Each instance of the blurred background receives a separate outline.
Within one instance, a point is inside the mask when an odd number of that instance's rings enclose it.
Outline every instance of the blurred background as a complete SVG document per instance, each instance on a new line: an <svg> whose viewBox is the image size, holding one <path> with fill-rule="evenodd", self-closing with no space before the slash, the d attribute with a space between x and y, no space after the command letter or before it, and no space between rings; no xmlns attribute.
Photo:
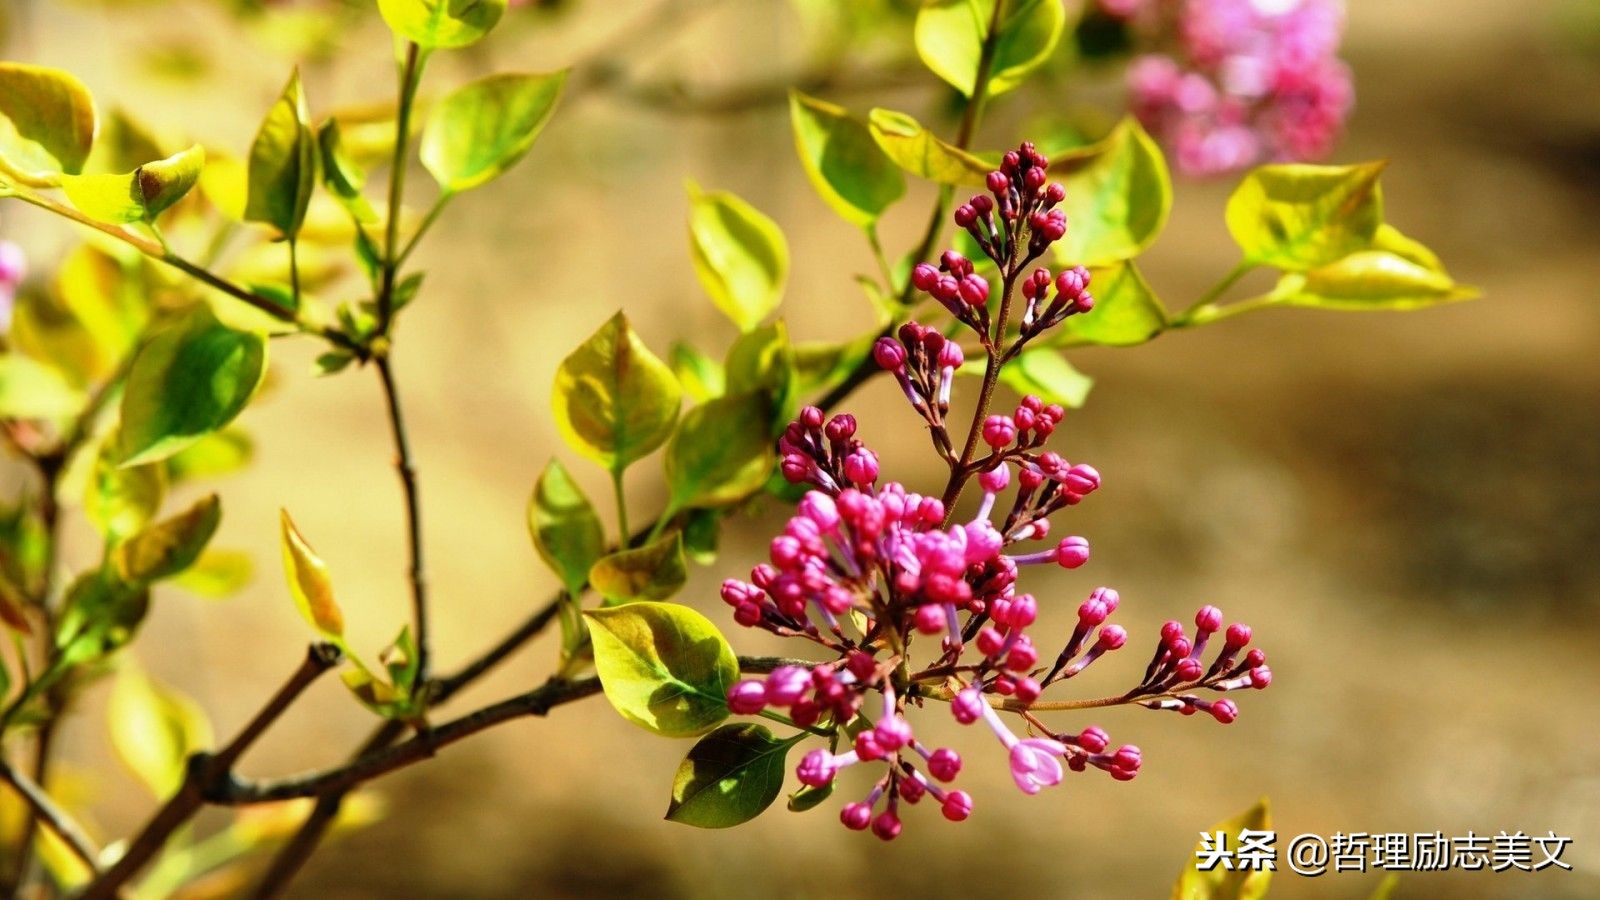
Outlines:
<svg viewBox="0 0 1600 900"><path fill-rule="evenodd" d="M1336 160L1383 158L1389 220L1430 246L1485 299L1405 315L1269 310L1132 348L1075 352L1097 387L1055 441L1063 455L1098 466L1107 487L1060 524L1096 544L1088 568L1035 575L1047 634L1098 583L1123 592L1122 619L1142 649L1161 622L1211 602L1253 626L1278 679L1230 726L1137 709L1052 716L1064 730L1097 724L1144 749L1145 769L1131 784L1081 775L1035 798L1016 792L997 753L962 741L975 818L958 828L921 809L891 846L839 828L832 805L801 815L775 807L739 830L707 833L662 821L672 775L688 743L649 737L596 700L504 726L380 784L384 818L325 847L294 888L298 896L602 897L1165 896L1203 829L1269 795L1278 832L1549 832L1572 837L1571 872L1404 874L1399 897L1600 897L1600 389L1600 102L1600 16L1592 2L1457 0L1351 3L1344 55L1354 69L1358 103ZM563 448L546 411L556 363L621 306L658 353L680 338L720 353L735 331L701 296L686 254L684 178L737 192L780 222L794 260L783 312L796 339L845 339L873 326L852 274L874 268L865 243L815 196L796 159L784 104L723 90L796 81L853 109L899 107L952 132L940 83L902 59L910 28L819 54L794 6L774 0L689 4L672 17L639 0L514 10L489 42L430 63L424 94L492 69L591 66L525 162L492 190L456 200L416 259L429 278L396 351L422 479L440 665L467 658L545 601L556 587L527 540L523 509L535 475L555 453L601 498L606 480ZM259 573L246 592L222 604L163 594L136 651L151 673L195 697L229 734L296 663L307 636L276 573L276 509L287 506L333 569L355 645L376 653L406 616L399 498L375 376L310 377L311 342L274 341L274 391L241 420L258 442L255 465L221 485L227 513L217 544L251 550ZM313 112L393 97L391 45L376 15L355 13L320 37L308 3L271 4L242 17L217 2L12 3L5 56L69 69L162 134L188 135L243 152L294 60L301 57ZM1143 267L1169 308L1183 308L1236 262L1221 212L1234 180L1179 181L1173 218ZM249 774L285 774L343 759L373 722L331 680L318 686L246 760ZM101 838L129 833L152 803L112 759L98 690L65 725L66 766L97 797L89 817ZM941 476L892 384L873 383L849 403L891 476L927 489ZM698 570L684 598L725 627L743 653L776 649L733 626L713 587L758 560L783 511L772 508L727 530L718 563ZM976 146L1014 144L1037 117L1075 103L1119 103L1115 78L1021 90L991 108ZM547 675L556 650L547 636L457 701L460 709L530 687ZM56 221L7 205L2 226L44 270L69 236ZM1366 897L1381 876L1349 873L1309 879L1281 872L1273 897ZM920 235L933 190L918 183L882 225L894 256ZM1099 696L1136 679L1144 650L1100 663L1074 689ZM653 462L630 473L636 509L647 513L662 496ZM612 90L606 73L620 65L664 93ZM66 552L81 565L97 553L86 527Z"/></svg>

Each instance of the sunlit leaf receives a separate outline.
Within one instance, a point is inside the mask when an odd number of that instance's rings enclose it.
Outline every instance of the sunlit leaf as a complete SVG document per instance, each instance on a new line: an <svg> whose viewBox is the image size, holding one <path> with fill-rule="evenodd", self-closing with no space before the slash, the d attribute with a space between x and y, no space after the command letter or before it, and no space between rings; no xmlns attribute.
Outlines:
<svg viewBox="0 0 1600 900"><path fill-rule="evenodd" d="M1227 228L1242 249L1247 263L1266 265L1289 271L1302 271L1328 264L1372 245L1384 214L1378 178L1385 165L1382 161L1342 166L1323 166L1304 164L1265 165L1250 172L1229 199L1226 214Z"/></svg>
<svg viewBox="0 0 1600 900"><path fill-rule="evenodd" d="M378 0L378 8L383 18L396 35L426 48L457 48L476 42L498 22L506 8L506 0Z"/></svg>
<svg viewBox="0 0 1600 900"><path fill-rule="evenodd" d="M701 738L689 752L676 773L666 820L703 828L727 828L752 820L775 801L783 786L788 751L804 734L783 740L774 737L766 727L753 723L725 724Z"/></svg>
<svg viewBox="0 0 1600 900"><path fill-rule="evenodd" d="M610 469L619 469L652 452L669 437L679 412L682 392L670 369L641 342L622 313L618 313L566 358L558 369L552 396L552 413L564 439L572 449Z"/></svg>
<svg viewBox="0 0 1600 900"><path fill-rule="evenodd" d="M1026 351L1008 363L1001 371L1001 380L1018 393L1035 395L1050 403L1056 403L1073 408L1082 406L1093 383L1093 379L1076 369L1057 350L1041 347Z"/></svg>
<svg viewBox="0 0 1600 900"><path fill-rule="evenodd" d="M554 110L567 74L563 71L540 74L499 73L468 84L456 90L435 107L424 130L420 149L421 161L446 193L459 192L485 184L511 167L529 150Z"/></svg>
<svg viewBox="0 0 1600 900"><path fill-rule="evenodd" d="M597 560L588 573L588 582L611 604L644 600L653 601L666 600L681 590L688 578L680 534L673 532L643 546L614 552Z"/></svg>
<svg viewBox="0 0 1600 900"><path fill-rule="evenodd" d="M108 700L107 712L112 743L121 759L155 797L164 799L172 795L182 782L189 754L211 748L213 741L212 729L204 712L193 700L155 681L131 664L124 664L119 669Z"/></svg>
<svg viewBox="0 0 1600 900"><path fill-rule="evenodd" d="M694 507L720 506L743 499L761 488L777 459L771 435L772 403L763 393L724 396L706 402L687 411L665 452L665 465L670 494L669 509L678 510Z"/></svg>
<svg viewBox="0 0 1600 900"><path fill-rule="evenodd" d="M875 142L870 130L841 107L793 90L790 95L791 125L801 162L813 185L832 209L848 222L863 227L871 226L885 210L905 193L904 177L894 163Z"/></svg>
<svg viewBox="0 0 1600 900"><path fill-rule="evenodd" d="M67 175L62 177L62 189L75 206L90 217L113 223L124 224L140 221L150 222L183 197L197 183L205 164L205 150L198 144L181 153L140 166L130 173L109 175Z"/></svg>
<svg viewBox="0 0 1600 900"><path fill-rule="evenodd" d="M88 400L83 392L70 384L58 370L17 353L0 353L0 418L51 418L75 415Z"/></svg>
<svg viewBox="0 0 1600 900"><path fill-rule="evenodd" d="M1170 176L1160 148L1134 119L1126 118L1103 140L1051 160L1050 175L1062 181L1067 193L1060 207L1067 215L1068 231L1055 246L1056 258L1068 265L1102 265L1133 258L1148 248L1165 226L1172 202Z"/></svg>
<svg viewBox="0 0 1600 900"><path fill-rule="evenodd" d="M1166 311L1133 262L1130 261L1092 270L1091 291L1096 301L1091 311L1073 315L1064 320L1059 328L1061 336L1080 342L1113 346L1127 346L1143 343L1166 329L1169 320Z"/></svg>
<svg viewBox="0 0 1600 900"><path fill-rule="evenodd" d="M254 567L251 554L242 551L213 548L208 547L193 564L172 579L173 584L201 597L209 599L220 599L233 595L249 583L253 575Z"/></svg>
<svg viewBox="0 0 1600 900"><path fill-rule="evenodd" d="M781 230L772 220L735 195L724 191L706 193L690 182L689 236L695 273L715 304L744 332L754 328L780 305L789 267L788 245Z"/></svg>
<svg viewBox="0 0 1600 900"><path fill-rule="evenodd" d="M243 409L264 377L266 357L265 340L258 334L233 330L219 323L206 304L195 304L178 320L159 330L140 348L129 373L121 404L121 426L118 446L124 466L164 459L229 423Z"/></svg>
<svg viewBox="0 0 1600 900"><path fill-rule="evenodd" d="M114 559L118 572L123 579L133 584L146 583L174 576L195 562L215 532L221 517L220 501L216 494L209 494L179 515L151 524L116 548Z"/></svg>
<svg viewBox="0 0 1600 900"><path fill-rule="evenodd" d="M91 151L96 129L96 113L92 97L80 79L62 70L16 62L0 61L0 169L27 183L43 186L53 185L61 174L77 174L81 171Z"/></svg>
<svg viewBox="0 0 1600 900"><path fill-rule="evenodd" d="M914 34L917 51L924 63L937 75L965 95L971 96L975 90L984 39L988 33L997 0L925 0L917 15ZM1066 24L1064 6L1060 0L1007 0L1002 11L987 92L992 97L1016 87L1051 55Z"/></svg>
<svg viewBox="0 0 1600 900"><path fill-rule="evenodd" d="M1285 274L1273 294L1284 304L1329 309L1360 311L1373 310L1408 310L1478 297L1477 289L1459 285L1444 271L1429 268L1390 252L1373 250L1354 253L1335 262L1300 274Z"/></svg>
<svg viewBox="0 0 1600 900"><path fill-rule="evenodd" d="M1198 865L1206 845L1206 840L1198 842L1187 866L1174 886L1171 900L1258 900L1266 896L1272 873L1267 869L1253 870L1228 869L1219 864L1208 871L1200 871ZM1214 825L1205 832L1215 842L1218 832L1223 833L1229 853L1239 847L1239 835L1242 830L1269 831L1273 828L1267 800L1263 797L1256 805L1236 816Z"/></svg>
<svg viewBox="0 0 1600 900"><path fill-rule="evenodd" d="M337 643L343 643L344 617L335 599L332 582L326 565L302 537L287 512L283 510L281 514L281 541L284 566L292 597L303 618L325 637Z"/></svg>
<svg viewBox="0 0 1600 900"><path fill-rule="evenodd" d="M575 597L581 594L588 581L590 568L605 552L605 541L601 523L590 501L559 460L552 459L539 477L528 506L529 529L539 555L561 580L569 595Z"/></svg>
<svg viewBox="0 0 1600 900"><path fill-rule="evenodd" d="M674 737L688 736L706 731L728 716L726 690L738 677L738 663L730 645L712 623L694 609L674 603L640 602L585 612L593 641L596 669L608 700L623 717L659 735Z"/></svg>
<svg viewBox="0 0 1600 900"><path fill-rule="evenodd" d="M794 402L798 377L795 351L789 341L786 323L779 320L742 335L731 346L724 364L727 385L725 390L730 394L763 394L771 400L775 420L787 420Z"/></svg>
<svg viewBox="0 0 1600 900"><path fill-rule="evenodd" d="M167 459L166 464L169 478L174 481L204 478L215 478L235 473L248 464L252 457L254 446L250 436L237 428L227 428L206 435Z"/></svg>
<svg viewBox="0 0 1600 900"><path fill-rule="evenodd" d="M702 402L722 394L726 388L724 371L721 364L702 353L693 347L681 342L676 342L671 347L669 357L673 371L688 398L695 402Z"/></svg>
<svg viewBox="0 0 1600 900"><path fill-rule="evenodd" d="M324 186L357 223L369 224L377 221L377 216L362 192L367 174L344 151L339 123L334 119L328 119L317 132L317 140L320 156L320 168Z"/></svg>
<svg viewBox="0 0 1600 900"><path fill-rule="evenodd" d="M85 497L84 514L109 541L116 542L141 530L158 511L166 491L165 467L158 463L127 467L120 467L104 453L96 455Z"/></svg>
<svg viewBox="0 0 1600 900"><path fill-rule="evenodd" d="M297 69L259 128L250 152L248 171L248 198L244 215L245 220L265 223L274 227L286 238L294 238L304 221L316 180L319 153L315 133L311 125L299 74Z"/></svg>
<svg viewBox="0 0 1600 900"><path fill-rule="evenodd" d="M906 113L876 107L869 113L869 124L872 136L891 160L904 170L920 177L944 184L983 185L988 172L996 168L974 155L939 138Z"/></svg>

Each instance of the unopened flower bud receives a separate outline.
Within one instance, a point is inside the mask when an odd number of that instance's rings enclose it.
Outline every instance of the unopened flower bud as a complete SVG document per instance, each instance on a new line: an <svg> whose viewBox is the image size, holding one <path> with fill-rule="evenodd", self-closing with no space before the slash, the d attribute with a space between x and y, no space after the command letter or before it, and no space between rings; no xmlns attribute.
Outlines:
<svg viewBox="0 0 1600 900"><path fill-rule="evenodd" d="M1236 623L1229 626L1225 634L1226 647L1236 649L1241 648L1249 643L1252 637L1252 630L1249 626L1242 623Z"/></svg>
<svg viewBox="0 0 1600 900"><path fill-rule="evenodd" d="M876 363L884 370L897 372L901 370L906 360L906 351L901 343L889 337L882 337L877 340L873 347L873 356Z"/></svg>
<svg viewBox="0 0 1600 900"><path fill-rule="evenodd" d="M727 698L729 709L737 715L754 715L759 713L767 706L766 689L764 682L748 679L738 682L727 690Z"/></svg>
<svg viewBox="0 0 1600 900"><path fill-rule="evenodd" d="M840 814L841 822L849 829L859 831L864 830L870 825L872 818L872 809L868 804L860 802L852 802L843 807Z"/></svg>
<svg viewBox="0 0 1600 900"><path fill-rule="evenodd" d="M1002 415L990 415L985 420L982 427L982 437L987 444L996 449L1001 449L1011 444L1017 436L1017 427L1010 417Z"/></svg>
<svg viewBox="0 0 1600 900"><path fill-rule="evenodd" d="M1237 719L1239 712L1236 704L1227 699L1222 699L1212 703L1209 711L1215 720L1222 724L1229 724Z"/></svg>
<svg viewBox="0 0 1600 900"><path fill-rule="evenodd" d="M1080 567L1088 561L1090 555L1089 544L1086 538L1074 535L1063 538L1057 547L1056 556L1057 563L1064 568L1073 569Z"/></svg>
<svg viewBox="0 0 1600 900"><path fill-rule="evenodd" d="M1100 631L1097 640L1098 646L1107 651L1114 651L1125 645L1127 638L1127 632L1122 626L1114 624L1104 626Z"/></svg>
<svg viewBox="0 0 1600 900"><path fill-rule="evenodd" d="M962 765L962 760L957 752L949 748L938 748L928 757L927 764L929 773L939 781L948 782L954 780L960 772Z"/></svg>
<svg viewBox="0 0 1600 900"><path fill-rule="evenodd" d="M1219 608L1212 605L1206 605L1197 612L1195 619L1195 623L1200 632L1207 633L1216 631L1222 627L1223 615Z"/></svg>
<svg viewBox="0 0 1600 900"><path fill-rule="evenodd" d="M941 810L944 817L951 821L956 822L964 821L969 817L973 807L972 798L966 791L956 790L946 794L941 806Z"/></svg>
<svg viewBox="0 0 1600 900"><path fill-rule="evenodd" d="M876 817L872 822L872 832L883 841L891 841L899 835L902 829L902 823L892 809L887 809Z"/></svg>

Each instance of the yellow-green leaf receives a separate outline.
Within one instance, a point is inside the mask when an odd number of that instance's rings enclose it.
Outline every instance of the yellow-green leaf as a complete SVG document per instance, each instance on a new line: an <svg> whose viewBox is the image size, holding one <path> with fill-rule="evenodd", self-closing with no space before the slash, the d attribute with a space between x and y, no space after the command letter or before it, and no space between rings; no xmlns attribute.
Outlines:
<svg viewBox="0 0 1600 900"><path fill-rule="evenodd" d="M776 739L766 727L752 723L725 724L700 739L683 760L675 776L667 820L702 828L727 828L752 820L773 803L781 791L786 772L786 757L789 750L805 733L784 740Z"/></svg>
<svg viewBox="0 0 1600 900"><path fill-rule="evenodd" d="M221 599L235 594L249 582L253 574L254 567L251 554L241 551L208 547L193 564L173 578L172 583L196 595L209 599Z"/></svg>
<svg viewBox="0 0 1600 900"><path fill-rule="evenodd" d="M1208 840L1201 840L1196 846L1189 863L1174 886L1171 900L1259 900L1266 895L1272 874L1270 870L1246 871L1225 869L1220 864L1207 871L1199 871L1198 864ZM1267 798L1262 798L1256 805L1238 815L1212 826L1205 834L1213 844L1220 832L1227 843L1225 849L1231 852L1238 848L1240 832L1247 829L1253 831L1269 831L1273 828Z"/></svg>
<svg viewBox="0 0 1600 900"><path fill-rule="evenodd" d="M142 584L174 576L195 562L215 532L221 517L220 500L216 494L209 494L179 515L152 524L117 547L113 556L119 575L130 584Z"/></svg>
<svg viewBox="0 0 1600 900"><path fill-rule="evenodd" d="M876 107L869 114L869 126L873 137L890 159L906 172L943 184L962 185L983 185L988 172L996 168L978 157L939 138L906 113Z"/></svg>
<svg viewBox="0 0 1600 900"><path fill-rule="evenodd" d="M165 458L226 425L241 412L263 379L266 360L265 338L257 334L233 330L221 324L203 302L192 306L183 317L158 331L140 349L133 362L121 403L121 424L118 443L123 465L133 465Z"/></svg>
<svg viewBox="0 0 1600 900"><path fill-rule="evenodd" d="M248 169L248 197L244 214L246 220L266 223L274 227L286 238L294 238L304 221L317 177L318 149L316 137L311 125L299 74L297 69L261 124L251 148Z"/></svg>
<svg viewBox="0 0 1600 900"><path fill-rule="evenodd" d="M334 642L342 644L344 625L342 612L335 599L333 587L327 566L302 537L286 510L281 510L281 545L286 576L295 605L307 622L321 634Z"/></svg>
<svg viewBox="0 0 1600 900"><path fill-rule="evenodd" d="M669 437L679 412L682 392L670 369L643 344L620 311L563 361L557 372L552 398L552 413L564 439L574 450L616 472L656 449Z"/></svg>
<svg viewBox="0 0 1600 900"><path fill-rule="evenodd" d="M13 352L0 354L0 418L55 418L75 415L86 404L87 399L83 392L74 386L55 368L25 356Z"/></svg>
<svg viewBox="0 0 1600 900"><path fill-rule="evenodd" d="M727 717L726 691L738 677L738 660L725 638L705 616L688 607L673 603L639 602L585 612L593 642L596 670L607 698L622 717L657 734L674 738L702 733Z"/></svg>
<svg viewBox="0 0 1600 900"><path fill-rule="evenodd" d="M1008 363L1001 371L1001 380L1020 394L1030 394L1040 397L1048 403L1056 403L1073 408L1082 407L1094 379L1076 369L1058 351L1040 346L1024 352Z"/></svg>
<svg viewBox="0 0 1600 900"><path fill-rule="evenodd" d="M62 70L16 62L0 61L0 168L19 180L38 186L53 186L61 174L79 174L89 156L96 132L96 113L92 97L80 79Z"/></svg>
<svg viewBox="0 0 1600 900"><path fill-rule="evenodd" d="M933 72L963 94L970 97L975 90L984 39L988 33L997 0L925 0L916 18L914 37L919 57ZM1062 0L1006 0L999 23L999 34L992 59L987 94L992 97L1016 87L1052 54L1066 23Z"/></svg>
<svg viewBox="0 0 1600 900"><path fill-rule="evenodd" d="M722 365L688 344L675 342L668 353L673 371L688 398L695 402L702 402L725 393L726 379Z"/></svg>
<svg viewBox="0 0 1600 900"><path fill-rule="evenodd" d="M183 197L197 183L205 164L205 151L199 144L181 153L140 166L128 174L62 176L62 187L73 204L90 217L118 224L152 220Z"/></svg>
<svg viewBox="0 0 1600 900"><path fill-rule="evenodd" d="M212 729L204 712L193 700L155 681L130 663L119 667L109 698L107 712L112 743L119 757L155 797L164 799L172 795L181 783L190 754L211 748L213 741Z"/></svg>
<svg viewBox="0 0 1600 900"><path fill-rule="evenodd" d="M1230 198L1226 212L1227 228L1244 252L1246 263L1266 265L1289 271L1303 271L1330 263L1373 244L1384 214L1378 178L1386 163L1380 161L1340 166L1285 164L1261 166L1248 174Z"/></svg>
<svg viewBox="0 0 1600 900"><path fill-rule="evenodd" d="M367 174L344 150L339 122L331 117L318 129L317 136L323 184L334 197L358 223L369 224L378 220L376 214L362 192Z"/></svg>
<svg viewBox="0 0 1600 900"><path fill-rule="evenodd" d="M158 511L166 491L165 467L158 463L127 467L118 466L106 453L96 454L85 497L85 516L106 538L114 543L141 530Z"/></svg>
<svg viewBox="0 0 1600 900"><path fill-rule="evenodd" d="M420 159L445 192L453 193L480 186L505 172L528 151L554 111L567 73L563 71L539 74L504 73L492 75L459 88L433 109L422 136Z"/></svg>
<svg viewBox="0 0 1600 900"><path fill-rule="evenodd" d="M1149 340L1166 329L1169 319L1165 309L1133 262L1127 261L1109 266L1092 269L1091 292L1095 299L1095 306L1088 312L1070 316L1060 325L1060 336L1070 343L1087 343L1114 346L1130 346Z"/></svg>
<svg viewBox="0 0 1600 900"><path fill-rule="evenodd" d="M1055 246L1056 258L1066 265L1104 265L1133 258L1150 246L1165 226L1172 203L1170 176L1160 148L1133 118L1126 118L1103 140L1052 159L1050 174L1062 180L1067 193L1061 207L1067 214L1068 231Z"/></svg>
<svg viewBox="0 0 1600 900"><path fill-rule="evenodd" d="M750 331L778 307L782 297L789 267L788 247L783 233L772 220L741 199L725 191L704 192L690 182L689 232L692 264L701 283L713 301L742 331Z"/></svg>
<svg viewBox="0 0 1600 900"><path fill-rule="evenodd" d="M596 560L588 574L588 582L611 604L643 600L656 601L665 600L676 594L687 581L687 572L680 533L673 532L643 546L615 552Z"/></svg>
<svg viewBox="0 0 1600 900"><path fill-rule="evenodd" d="M395 34L424 48L457 48L476 42L498 22L506 8L506 0L378 0L379 12Z"/></svg>
<svg viewBox="0 0 1600 900"><path fill-rule="evenodd" d="M804 168L814 187L834 211L847 221L861 227L871 227L883 212L905 193L905 183L902 173L874 140L871 131L840 106L791 90L790 99L791 122L797 150Z"/></svg>
<svg viewBox="0 0 1600 900"><path fill-rule="evenodd" d="M769 425L772 418L772 401L762 393L722 396L692 408L683 417L665 453L665 467L670 493L669 508L675 511L695 507L717 507L742 500L761 488L777 460Z"/></svg>
<svg viewBox="0 0 1600 900"><path fill-rule="evenodd" d="M1358 311L1377 310L1408 310L1478 297L1477 289L1459 285L1443 270L1429 268L1390 252L1372 250L1354 253L1335 262L1303 273L1284 275L1273 294L1284 304L1329 309Z"/></svg>
<svg viewBox="0 0 1600 900"><path fill-rule="evenodd" d="M538 554L559 577L570 596L577 597L588 582L590 567L605 554L605 541L601 523L590 501L559 460L551 459L536 483L527 511L530 531Z"/></svg>

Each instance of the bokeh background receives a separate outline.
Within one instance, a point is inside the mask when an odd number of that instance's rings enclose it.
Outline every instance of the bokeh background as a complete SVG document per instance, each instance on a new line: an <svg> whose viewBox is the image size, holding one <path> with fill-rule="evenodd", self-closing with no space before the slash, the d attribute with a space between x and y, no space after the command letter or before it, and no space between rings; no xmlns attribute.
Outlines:
<svg viewBox="0 0 1600 900"><path fill-rule="evenodd" d="M1269 795L1279 832L1516 831L1570 835L1572 872L1407 874L1400 897L1591 897L1600 895L1600 629L1600 224L1600 70L1589 2L1354 1L1345 52L1356 73L1358 105L1338 159L1391 158L1385 190L1391 221L1434 248L1485 299L1406 315L1267 311L1130 349L1083 350L1072 357L1098 384L1057 440L1065 455L1099 467L1107 488L1074 511L1072 529L1096 542L1089 568L1039 575L1033 587L1063 632L1079 597L1101 582L1122 590L1122 617L1141 648L1161 621L1210 602L1254 626L1278 678L1231 727L1136 709L1055 716L1064 728L1096 723L1145 749L1146 769L1132 784L1081 775L1034 799L1016 792L997 753L964 740L976 816L960 828L921 810L890 847L839 828L831 806L800 816L776 807L739 830L706 833L661 821L672 774L688 743L648 737L597 700L505 726L381 784L384 819L327 847L296 886L298 896L601 897L1164 896L1203 828ZM533 478L552 454L563 455L598 498L606 483L564 450L547 413L552 374L561 356L621 306L658 352L679 338L720 353L734 332L701 296L686 256L684 177L737 191L787 230L794 263L783 311L798 339L847 338L872 324L851 274L873 268L863 242L816 198L796 161L783 105L697 116L596 87L568 97L527 161L490 191L460 198L416 257L429 274L423 298L406 316L396 357L420 464L441 665L467 657L544 601L555 585L532 552L522 515ZM136 651L152 673L196 697L225 733L238 726L297 659L307 636L276 574L276 508L288 506L333 568L356 645L376 652L406 616L399 500L375 377L310 378L310 343L275 341L276 390L242 420L258 441L256 464L221 487L228 513L217 543L254 551L259 577L224 604L162 595ZM123 104L159 130L244 149L296 54L305 5L283 2L241 21L216 3L13 3L6 54L79 72L104 105ZM816 58L789 6L774 0L741 0L660 19L604 64L696 90L781 81ZM558 17L518 10L477 53L435 58L425 91L495 68L549 69L591 56L656 7L654 2L579 3ZM1169 306L1182 308L1236 260L1220 218L1231 182L1179 182L1174 216L1145 268ZM341 760L373 723L332 680L319 686L247 759L250 774L288 773ZM90 816L101 837L127 834L152 803L113 760L96 691L65 726L68 765L98 796ZM336 50L305 69L313 110L393 97L390 47L379 22L367 15L345 25ZM870 84L884 48L845 49L823 93L857 109L892 105L936 121L943 97L933 77L910 70ZM937 477L916 423L881 382L850 402L893 476L927 486ZM781 509L729 528L718 564L698 571L685 598L734 631L713 585L756 561ZM1116 102L1116 91L1092 84L1008 96L983 123L978 146L1013 143L1033 117L1069 103ZM547 637L458 701L462 709L536 684L556 653ZM1274 897L1365 897L1379 875L1281 875ZM4 227L44 267L67 236L57 223L7 206ZM920 233L931 192L917 185L884 223L885 243L899 253ZM1142 665L1143 650L1098 664L1080 691L1116 691ZM629 478L641 515L661 498L655 466L641 464ZM77 533L67 558L86 564L96 551L89 534ZM772 648L740 632L744 652Z"/></svg>

